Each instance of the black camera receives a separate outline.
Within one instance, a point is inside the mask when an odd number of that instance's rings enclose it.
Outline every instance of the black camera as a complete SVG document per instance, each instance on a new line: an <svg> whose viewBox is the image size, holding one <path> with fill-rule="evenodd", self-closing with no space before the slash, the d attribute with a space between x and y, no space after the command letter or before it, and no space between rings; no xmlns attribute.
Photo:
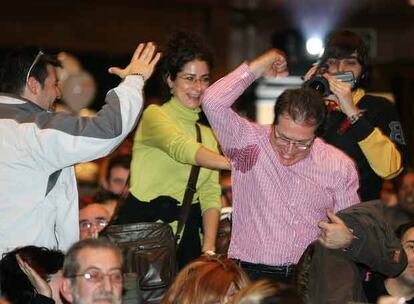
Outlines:
<svg viewBox="0 0 414 304"><path fill-rule="evenodd" d="M323 97L330 96L328 95L332 94L330 89L328 80L322 75L323 74L319 72L315 74L314 74L311 78L303 83L303 87L306 88L310 88L314 89L320 93ZM352 72L350 71L346 71L348 72L340 73L335 73L331 74L332 76L341 81L351 83L353 87L354 86L356 81Z"/></svg>

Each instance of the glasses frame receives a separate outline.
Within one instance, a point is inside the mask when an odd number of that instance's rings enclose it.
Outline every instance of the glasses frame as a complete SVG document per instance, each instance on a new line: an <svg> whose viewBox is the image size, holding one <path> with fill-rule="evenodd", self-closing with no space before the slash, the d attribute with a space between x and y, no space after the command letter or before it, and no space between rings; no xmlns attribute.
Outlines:
<svg viewBox="0 0 414 304"><path fill-rule="evenodd" d="M203 80L202 78L198 78L194 76L191 74L186 74L184 75L177 75L177 77L185 81L189 84L194 85L198 82L201 84L199 85L204 85L209 86L211 82L211 77L209 76L202 76L209 79L207 83L205 79ZM190 80L189 77L194 77L194 80Z"/></svg>
<svg viewBox="0 0 414 304"><path fill-rule="evenodd" d="M89 230L94 226L104 228L109 224L109 221L107 219L103 218L97 218L94 222L86 221L80 221L79 224L81 230ZM85 229L81 229L82 225L86 225L90 226ZM105 223L104 225L102 224Z"/></svg>
<svg viewBox="0 0 414 304"><path fill-rule="evenodd" d="M40 59L44 54L45 53L41 50L39 50L36 56L28 70L26 77L26 82L27 84L30 77L30 75L35 66Z"/></svg>
<svg viewBox="0 0 414 304"><path fill-rule="evenodd" d="M112 284L118 284L123 282L123 274L122 270L118 270L121 275L121 279L119 281L117 280L112 280L111 275L119 274L117 273L108 273L104 274L102 271L95 269L91 269L82 273L68 276L68 278L82 277L87 281L93 283L99 283L103 282L105 276L108 276L109 279ZM94 278L91 274L91 272L95 272L99 274L99 278Z"/></svg>
<svg viewBox="0 0 414 304"><path fill-rule="evenodd" d="M290 139L280 135L276 128L276 125L274 125L274 132L275 144L278 146L288 148L291 146L294 147L296 151L304 153L310 149L316 137L314 136L309 142L305 143L298 141Z"/></svg>

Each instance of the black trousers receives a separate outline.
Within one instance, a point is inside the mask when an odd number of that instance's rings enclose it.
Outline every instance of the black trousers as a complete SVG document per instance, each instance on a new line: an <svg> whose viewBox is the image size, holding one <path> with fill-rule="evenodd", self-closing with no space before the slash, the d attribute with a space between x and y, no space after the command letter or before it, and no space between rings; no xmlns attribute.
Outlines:
<svg viewBox="0 0 414 304"><path fill-rule="evenodd" d="M242 261L237 261L238 263L247 274L252 281L257 281L262 279L266 279L274 282L278 282L288 284L292 284L293 280L293 276L295 269L296 265L294 264L278 266L274 266L259 264L250 263Z"/></svg>
<svg viewBox="0 0 414 304"><path fill-rule="evenodd" d="M176 200L168 196L161 196L154 199L149 202L143 202L139 200L130 193L125 200L119 207L113 223L118 225L123 224L127 224L141 222L155 222L159 220L168 223L178 220L181 209L180 203ZM200 204L191 204L190 212L181 238L178 242L177 249L177 261L180 269L193 260L201 255L201 250L200 229L202 229L202 220Z"/></svg>

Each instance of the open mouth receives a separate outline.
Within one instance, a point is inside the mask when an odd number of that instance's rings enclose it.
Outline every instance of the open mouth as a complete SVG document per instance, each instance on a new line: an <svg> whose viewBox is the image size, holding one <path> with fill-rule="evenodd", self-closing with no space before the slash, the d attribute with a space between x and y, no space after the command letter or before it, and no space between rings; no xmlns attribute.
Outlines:
<svg viewBox="0 0 414 304"><path fill-rule="evenodd" d="M189 98L193 100L199 100L200 98L200 96L198 95L196 96L188 95Z"/></svg>

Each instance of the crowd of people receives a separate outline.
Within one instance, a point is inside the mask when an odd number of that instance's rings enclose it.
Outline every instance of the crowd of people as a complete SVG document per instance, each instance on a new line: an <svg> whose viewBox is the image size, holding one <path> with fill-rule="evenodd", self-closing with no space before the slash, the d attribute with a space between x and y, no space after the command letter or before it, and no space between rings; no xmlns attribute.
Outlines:
<svg viewBox="0 0 414 304"><path fill-rule="evenodd" d="M233 104L253 82L262 77L282 78L288 75L287 55L273 48L250 62L245 62L221 79L211 84L212 52L200 36L177 30L160 53L152 42L139 44L126 68L113 67L108 70L122 79L119 85L107 93L105 106L93 117L82 117L52 110L53 103L61 96L56 72L61 63L55 57L33 47L13 50L2 62L0 77L0 130L2 146L0 161L0 292L6 303L128 303L123 267L132 257L124 255L123 248L99 234L109 227L145 222L165 222L177 239L178 274L163 296L160 303L352 303L414 303L414 174L405 168L405 141L397 112L389 100L366 93L369 65L368 50L362 38L354 32L345 30L332 33L319 60L305 75L305 86L286 90L276 99L273 124L261 126L234 111ZM79 198L74 165L98 159L103 164L96 192ZM143 86L155 71L161 75L164 104L144 107ZM315 77L323 78L328 89L327 95L311 84ZM398 187L394 196L380 188L393 180ZM353 81L340 81L337 73L352 73ZM209 127L200 122L201 111L206 115ZM116 148L126 143L127 151Z"/></svg>

